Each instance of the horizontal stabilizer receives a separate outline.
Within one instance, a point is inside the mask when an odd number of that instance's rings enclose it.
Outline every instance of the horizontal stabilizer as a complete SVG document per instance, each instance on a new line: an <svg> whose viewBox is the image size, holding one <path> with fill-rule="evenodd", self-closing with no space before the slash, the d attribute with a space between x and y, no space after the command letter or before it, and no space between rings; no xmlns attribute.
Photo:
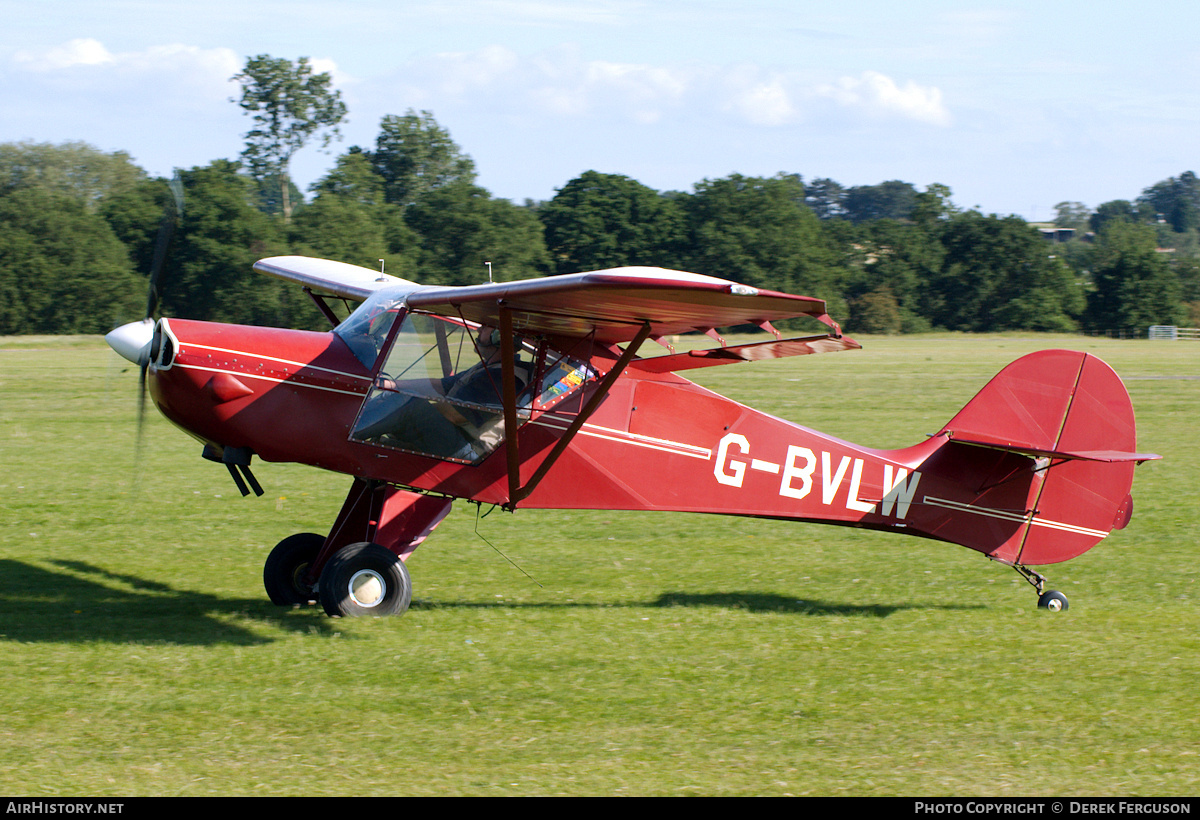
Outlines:
<svg viewBox="0 0 1200 820"><path fill-rule="evenodd" d="M954 435L951 430L950 438L957 443L1007 451L1035 457L1058 459L1093 461L1110 463L1123 462L1132 462L1141 463L1147 461L1161 459L1161 455L1150 453L1138 453L1113 450L1054 450L1029 447L993 440L974 440Z"/></svg>

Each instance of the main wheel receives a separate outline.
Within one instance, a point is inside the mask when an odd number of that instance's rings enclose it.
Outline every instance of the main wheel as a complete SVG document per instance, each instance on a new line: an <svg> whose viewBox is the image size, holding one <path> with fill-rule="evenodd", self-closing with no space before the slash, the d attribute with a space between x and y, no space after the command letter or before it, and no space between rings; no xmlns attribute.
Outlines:
<svg viewBox="0 0 1200 820"><path fill-rule="evenodd" d="M282 606L305 604L317 598L314 586L305 582L305 576L324 543L326 537L312 533L299 533L286 538L274 547L265 562L263 576L265 589L272 603Z"/></svg>
<svg viewBox="0 0 1200 820"><path fill-rule="evenodd" d="M1065 611L1068 609L1068 601L1065 595L1057 591L1049 590L1039 596L1038 607L1044 609L1054 612Z"/></svg>
<svg viewBox="0 0 1200 820"><path fill-rule="evenodd" d="M344 547L328 561L321 574L318 586L319 600L329 616L377 616L400 615L406 611L411 601L411 581L405 564L394 554L376 543L362 542Z"/></svg>

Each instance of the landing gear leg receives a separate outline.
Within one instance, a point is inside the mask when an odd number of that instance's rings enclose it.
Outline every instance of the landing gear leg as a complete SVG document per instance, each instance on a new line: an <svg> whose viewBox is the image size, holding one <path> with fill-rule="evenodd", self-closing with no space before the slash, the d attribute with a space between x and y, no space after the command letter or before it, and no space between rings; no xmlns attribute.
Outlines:
<svg viewBox="0 0 1200 820"><path fill-rule="evenodd" d="M264 570L264 581L272 601L278 604L304 603L318 598L328 614L341 616L401 614L408 608L412 588L404 562L451 510L452 498L413 493L384 483L356 478L329 535L298 534L280 543L271 554Z"/></svg>
<svg viewBox="0 0 1200 820"><path fill-rule="evenodd" d="M1067 611L1069 604L1066 596L1057 591L1045 589L1047 579L1039 573L1021 564L1013 564L1014 569L1032 585L1033 585L1039 594L1038 603L1038 608L1054 612Z"/></svg>

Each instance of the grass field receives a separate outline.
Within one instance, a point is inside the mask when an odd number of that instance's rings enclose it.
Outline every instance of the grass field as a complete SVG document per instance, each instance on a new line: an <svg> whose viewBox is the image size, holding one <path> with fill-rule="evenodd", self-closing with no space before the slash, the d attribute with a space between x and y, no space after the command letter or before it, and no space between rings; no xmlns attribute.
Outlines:
<svg viewBox="0 0 1200 820"><path fill-rule="evenodd" d="M261 565L272 545L293 531L326 531L342 501L349 479L292 465L257 465L267 496L241 499L224 469L201 459L198 445L151 410L140 457L135 452L136 372L95 338L0 338L0 793L35 796L240 795L1194 795L1200 792L1200 625L1197 548L1200 525L1200 344L1056 337L942 336L863 339L865 350L702 371L698 380L733 398L843 438L882 448L914 443L940 426L1009 360L1037 348L1070 347L1098 353L1124 376L1139 417L1139 447L1165 456L1136 470L1134 521L1088 554L1044 571L1072 602L1067 613L1038 612L1033 589L1010 570L960 547L840 528L676 514L498 511L476 524L474 508L462 503L411 560L414 607L401 619L329 619L317 607L277 610L262 592Z"/></svg>

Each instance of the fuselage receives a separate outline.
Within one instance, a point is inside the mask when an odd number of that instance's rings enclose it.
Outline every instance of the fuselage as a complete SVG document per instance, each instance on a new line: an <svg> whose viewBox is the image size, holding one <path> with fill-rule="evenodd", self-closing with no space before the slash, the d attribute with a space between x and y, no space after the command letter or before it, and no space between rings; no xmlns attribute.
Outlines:
<svg viewBox="0 0 1200 820"><path fill-rule="evenodd" d="M540 484L519 505L525 508L574 508L682 511L793 519L899 531L962 543L1005 562L1017 560L1031 494L1042 479L1031 459L1007 452L966 448L939 436L902 450L867 449L760 412L701 387L676 374L641 370L634 364L615 383ZM372 387L374 375L338 334L239 326L174 319L162 323L170 354L149 367L150 392L164 416L202 441L220 447L247 448L266 461L293 462L491 505L510 501L505 445L474 465L353 439L350 433ZM517 436L521 477L532 476L600 383L593 379L574 396L549 409L526 414ZM598 374L610 368L615 352L601 349L589 362ZM1106 532L1075 534L1091 543ZM980 487L981 476L992 476L993 487Z"/></svg>

